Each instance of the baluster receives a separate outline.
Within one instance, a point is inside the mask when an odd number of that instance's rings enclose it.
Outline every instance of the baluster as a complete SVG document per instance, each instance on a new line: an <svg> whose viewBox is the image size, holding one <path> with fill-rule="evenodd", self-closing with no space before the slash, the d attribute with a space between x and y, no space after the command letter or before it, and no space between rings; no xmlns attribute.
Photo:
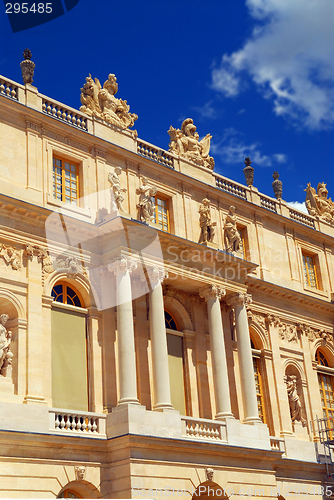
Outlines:
<svg viewBox="0 0 334 500"><path fill-rule="evenodd" d="M7 86L5 92L8 97L10 93L10 87Z"/></svg>
<svg viewBox="0 0 334 500"><path fill-rule="evenodd" d="M87 431L87 432L91 432L92 427L92 423L90 423L94 420L92 418L88 418Z"/></svg>
<svg viewBox="0 0 334 500"><path fill-rule="evenodd" d="M84 431L86 430L87 426L86 422L86 418L84 417L82 417L82 423L81 430Z"/></svg>
<svg viewBox="0 0 334 500"><path fill-rule="evenodd" d="M13 88L11 91L11 97L14 98L15 98L16 94L16 92Z"/></svg>
<svg viewBox="0 0 334 500"><path fill-rule="evenodd" d="M43 102L42 107L42 111L45 112L46 108L45 102Z"/></svg>
<svg viewBox="0 0 334 500"><path fill-rule="evenodd" d="M67 431L71 426L70 417L69 415L66 415L66 422L65 427Z"/></svg>
<svg viewBox="0 0 334 500"><path fill-rule="evenodd" d="M65 426L64 414L60 414L60 419L61 417L60 424L60 429L63 430Z"/></svg>
<svg viewBox="0 0 334 500"><path fill-rule="evenodd" d="M70 113L68 113L67 117L67 121L70 122L71 122L71 120L72 118Z"/></svg>
<svg viewBox="0 0 334 500"><path fill-rule="evenodd" d="M55 414L55 429L58 430L59 430L59 427L60 423L58 414Z"/></svg>
<svg viewBox="0 0 334 500"><path fill-rule="evenodd" d="M76 420L75 415L72 415L71 430L75 430L76 428Z"/></svg>
<svg viewBox="0 0 334 500"><path fill-rule="evenodd" d="M3 93L4 93L5 87L2 81L0 87L0 92Z"/></svg>
<svg viewBox="0 0 334 500"><path fill-rule="evenodd" d="M65 110L63 108L62 119L65 120L66 120L67 115L66 114Z"/></svg>
<svg viewBox="0 0 334 500"><path fill-rule="evenodd" d="M60 118L61 116L61 111L58 107L57 113L57 117Z"/></svg>
<svg viewBox="0 0 334 500"><path fill-rule="evenodd" d="M76 417L77 422L76 426L76 430L78 431L81 430L81 416L80 418L77 414Z"/></svg>
<svg viewBox="0 0 334 500"><path fill-rule="evenodd" d="M52 109L52 115L55 116L57 111L57 110L54 106Z"/></svg>
<svg viewBox="0 0 334 500"><path fill-rule="evenodd" d="M73 115L72 120L73 125L75 125L76 121L76 117L74 116Z"/></svg>
<svg viewBox="0 0 334 500"><path fill-rule="evenodd" d="M47 113L50 114L51 114L51 110L52 110L50 103L48 103L47 108Z"/></svg>
<svg viewBox="0 0 334 500"><path fill-rule="evenodd" d="M97 418L94 418L92 419L93 423L92 428L92 432L94 433L98 431Z"/></svg>

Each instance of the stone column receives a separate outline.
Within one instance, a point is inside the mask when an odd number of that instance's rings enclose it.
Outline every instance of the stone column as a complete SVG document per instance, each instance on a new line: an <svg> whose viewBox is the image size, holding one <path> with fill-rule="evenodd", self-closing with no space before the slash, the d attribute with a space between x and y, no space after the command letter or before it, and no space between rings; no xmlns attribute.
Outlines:
<svg viewBox="0 0 334 500"><path fill-rule="evenodd" d="M223 289L214 285L210 285L199 291L201 297L206 299L207 305L209 323L210 345L212 360L213 377L216 403L216 409L217 413L215 419L234 418L231 411L231 407L229 385L225 346L223 329L220 305L220 300L227 292Z"/></svg>
<svg viewBox="0 0 334 500"><path fill-rule="evenodd" d="M160 411L166 409L173 409L171 402L169 368L168 362L167 341L165 323L164 306L162 286L162 282L168 275L163 268L156 266L152 266L147 270L152 288L149 295L149 309L152 357L154 397L154 405L153 409Z"/></svg>
<svg viewBox="0 0 334 500"><path fill-rule="evenodd" d="M254 372L251 345L246 307L246 303L251 303L251 296L248 294L238 293L231 296L227 303L231 306L234 307L237 336L237 340L239 363L242 396L244 409L244 423L261 423L258 413L257 399Z"/></svg>
<svg viewBox="0 0 334 500"><path fill-rule="evenodd" d="M116 279L116 294L117 316L118 363L119 387L119 395L118 406L124 404L139 404L137 396L137 384L134 337L133 314L132 304L131 281L130 274L137 266L137 261L129 257L123 257L108 265L108 269L114 272Z"/></svg>

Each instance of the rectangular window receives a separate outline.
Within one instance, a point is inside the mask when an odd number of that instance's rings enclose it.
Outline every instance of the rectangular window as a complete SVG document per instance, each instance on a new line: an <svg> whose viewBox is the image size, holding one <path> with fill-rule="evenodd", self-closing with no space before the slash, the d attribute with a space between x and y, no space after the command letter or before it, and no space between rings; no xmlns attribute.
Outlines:
<svg viewBox="0 0 334 500"><path fill-rule="evenodd" d="M154 223L157 223L163 231L170 232L169 225L169 219L168 200L160 197L159 195L152 197L152 201L154 205Z"/></svg>
<svg viewBox="0 0 334 500"><path fill-rule="evenodd" d="M246 258L245 244L244 237L244 230L240 228L237 228L237 230L239 234L241 239L239 247L239 252L237 253L240 253L245 260Z"/></svg>
<svg viewBox="0 0 334 500"><path fill-rule="evenodd" d="M78 194L78 165L72 163L66 160L55 157L53 157L53 197L58 200L68 203L77 204Z"/></svg>
<svg viewBox="0 0 334 500"><path fill-rule="evenodd" d="M306 254L302 253L303 258L304 280L306 285L313 288L318 288L318 285L316 273L316 268L314 258L313 256Z"/></svg>

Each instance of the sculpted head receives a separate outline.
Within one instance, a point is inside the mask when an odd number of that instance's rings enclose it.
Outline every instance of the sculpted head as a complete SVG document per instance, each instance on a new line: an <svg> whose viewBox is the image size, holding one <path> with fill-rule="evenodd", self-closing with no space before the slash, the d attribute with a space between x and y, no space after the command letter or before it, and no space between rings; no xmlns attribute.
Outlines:
<svg viewBox="0 0 334 500"><path fill-rule="evenodd" d="M145 185L143 186L147 185L148 181L147 177L142 177L142 185Z"/></svg>
<svg viewBox="0 0 334 500"><path fill-rule="evenodd" d="M317 194L323 198L327 198L328 192L326 185L323 181L322 183L319 183L317 189Z"/></svg>
<svg viewBox="0 0 334 500"><path fill-rule="evenodd" d="M5 325L7 321L9 318L10 317L6 314L2 314L0 317L0 321L2 325Z"/></svg>
<svg viewBox="0 0 334 500"><path fill-rule="evenodd" d="M114 172L115 170L116 175L117 175L119 176L122 172L122 167L118 166L116 166Z"/></svg>
<svg viewBox="0 0 334 500"><path fill-rule="evenodd" d="M206 198L205 197L202 201L202 204L205 206L209 206L210 204L210 200Z"/></svg>

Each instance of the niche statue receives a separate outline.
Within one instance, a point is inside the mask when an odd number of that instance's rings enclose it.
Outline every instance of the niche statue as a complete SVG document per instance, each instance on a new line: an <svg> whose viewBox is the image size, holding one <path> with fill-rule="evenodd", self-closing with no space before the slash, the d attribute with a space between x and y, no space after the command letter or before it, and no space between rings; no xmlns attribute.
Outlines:
<svg viewBox="0 0 334 500"><path fill-rule="evenodd" d="M5 325L8 319L9 318L7 314L2 314L0 317L0 375L5 377L9 374L7 372L8 367L10 367L12 363L13 354L10 350L10 345L11 341L12 333L11 331L7 331L4 325Z"/></svg>

